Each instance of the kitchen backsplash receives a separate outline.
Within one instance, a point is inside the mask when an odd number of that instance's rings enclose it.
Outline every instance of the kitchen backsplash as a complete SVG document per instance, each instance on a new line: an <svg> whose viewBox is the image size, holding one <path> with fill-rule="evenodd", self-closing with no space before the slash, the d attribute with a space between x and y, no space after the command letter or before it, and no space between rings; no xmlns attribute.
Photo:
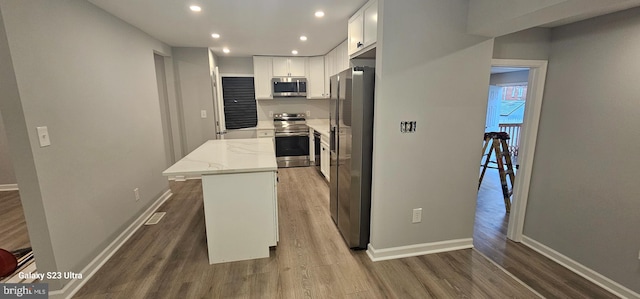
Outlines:
<svg viewBox="0 0 640 299"><path fill-rule="evenodd" d="M308 100L303 98L299 99L291 99L259 100L257 102L257 106L258 120L272 120L272 117L269 116L269 112L278 113L286 112L295 113L311 111L311 115L306 118L313 119L321 118L328 119L329 117L329 99L315 100Z"/></svg>

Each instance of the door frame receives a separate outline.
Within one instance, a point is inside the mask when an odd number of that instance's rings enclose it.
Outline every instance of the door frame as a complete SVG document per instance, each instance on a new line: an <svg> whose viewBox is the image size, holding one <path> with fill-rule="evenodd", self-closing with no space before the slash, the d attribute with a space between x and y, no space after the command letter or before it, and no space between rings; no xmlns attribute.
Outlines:
<svg viewBox="0 0 640 299"><path fill-rule="evenodd" d="M518 175L516 175L514 184L511 211L509 217L509 223L507 231L507 238L517 242L522 242L524 224L532 171L534 157L542 103L548 63L547 60L494 59L492 60L492 67L524 67L529 68L529 74L523 126L521 130L521 136L519 154L519 164Z"/></svg>

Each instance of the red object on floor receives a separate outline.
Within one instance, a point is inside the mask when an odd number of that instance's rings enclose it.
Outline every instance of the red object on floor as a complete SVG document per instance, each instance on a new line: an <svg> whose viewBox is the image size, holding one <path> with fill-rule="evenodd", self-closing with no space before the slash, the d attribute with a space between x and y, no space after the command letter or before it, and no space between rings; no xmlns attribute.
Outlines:
<svg viewBox="0 0 640 299"><path fill-rule="evenodd" d="M10 252L3 249L0 249L0 277L3 277L8 276L14 272L16 270L17 266L17 260L15 256Z"/></svg>

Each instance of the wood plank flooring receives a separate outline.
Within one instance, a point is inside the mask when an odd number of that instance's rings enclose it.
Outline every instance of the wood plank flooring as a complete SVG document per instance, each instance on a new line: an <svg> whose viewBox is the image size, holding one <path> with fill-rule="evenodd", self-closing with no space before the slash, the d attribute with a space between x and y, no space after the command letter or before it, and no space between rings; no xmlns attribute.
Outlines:
<svg viewBox="0 0 640 299"><path fill-rule="evenodd" d="M270 258L212 265L208 265L201 188L197 180L172 184L173 196L159 210L168 213L158 225L142 227L85 285L73 298L538 298L535 294L512 278L473 249L372 263L364 251L352 251L347 248L328 213L329 188L314 168L290 168L280 170L278 188L280 241L276 249L270 251Z"/></svg>
<svg viewBox="0 0 640 299"><path fill-rule="evenodd" d="M19 191L4 191L0 192L0 248L10 251L30 247L30 242L23 209L19 195Z"/></svg>
<svg viewBox="0 0 640 299"><path fill-rule="evenodd" d="M507 239L506 235L509 215L505 211L499 176L497 169L488 169L478 194L474 232L474 248L485 255L542 295L547 298L617 298L617 297L549 259L541 255L524 245Z"/></svg>

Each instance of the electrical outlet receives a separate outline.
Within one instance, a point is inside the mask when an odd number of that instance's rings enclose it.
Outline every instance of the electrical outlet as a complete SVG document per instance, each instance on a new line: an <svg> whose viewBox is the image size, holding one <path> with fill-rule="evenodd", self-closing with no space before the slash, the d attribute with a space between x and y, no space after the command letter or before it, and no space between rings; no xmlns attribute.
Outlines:
<svg viewBox="0 0 640 299"><path fill-rule="evenodd" d="M273 117L273 111L269 111L269 117Z"/></svg>
<svg viewBox="0 0 640 299"><path fill-rule="evenodd" d="M207 111L205 110L201 110L201 118L207 118Z"/></svg>
<svg viewBox="0 0 640 299"><path fill-rule="evenodd" d="M310 117L311 116L311 112L312 111L308 110L306 112L306 117Z"/></svg>
<svg viewBox="0 0 640 299"><path fill-rule="evenodd" d="M137 201L140 200L139 188L135 188L133 191L135 196L135 200Z"/></svg>
<svg viewBox="0 0 640 299"><path fill-rule="evenodd" d="M421 222L422 214L422 208L415 208L413 209L412 218L412 223L417 223Z"/></svg>

